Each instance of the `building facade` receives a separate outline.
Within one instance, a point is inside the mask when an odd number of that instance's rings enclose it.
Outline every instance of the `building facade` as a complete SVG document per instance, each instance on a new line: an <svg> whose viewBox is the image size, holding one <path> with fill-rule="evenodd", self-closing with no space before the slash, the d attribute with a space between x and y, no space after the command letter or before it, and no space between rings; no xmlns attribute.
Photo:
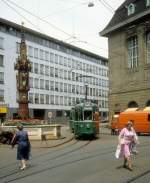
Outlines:
<svg viewBox="0 0 150 183"><path fill-rule="evenodd" d="M108 113L108 60L100 56L76 47L65 43L53 38L30 29L25 28L25 38L26 40L28 57L31 63L32 67L30 74L29 108L30 112L30 117L45 119L52 118L51 121L59 121L59 119L68 116L70 108L78 101L85 99L85 85L88 86L87 98L90 100L95 100L99 106L102 118L106 118ZM2 112L0 112L1 117L12 118L16 116L18 107L17 99L16 78L16 72L13 67L20 50L21 26L3 19L0 19L0 108Z"/></svg>
<svg viewBox="0 0 150 183"><path fill-rule="evenodd" d="M109 99L110 119L114 113L118 113L128 108L138 108L142 109L150 105L150 43L150 0L126 0L116 11L114 15L109 23L106 27L100 34L104 36L108 37L109 49L109 68L110 88Z"/></svg>

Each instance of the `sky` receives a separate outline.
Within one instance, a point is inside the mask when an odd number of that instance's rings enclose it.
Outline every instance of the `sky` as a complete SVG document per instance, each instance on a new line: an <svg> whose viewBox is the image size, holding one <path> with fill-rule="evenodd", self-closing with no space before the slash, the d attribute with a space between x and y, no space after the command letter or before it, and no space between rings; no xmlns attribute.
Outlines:
<svg viewBox="0 0 150 183"><path fill-rule="evenodd" d="M107 38L100 37L99 32L103 30L107 24L108 24L116 10L125 0L0 0L0 17L11 21L20 24L24 21L24 26L32 29L60 40L100 55L104 57L108 57L108 42ZM92 7L88 7L89 3L95 5Z"/></svg>

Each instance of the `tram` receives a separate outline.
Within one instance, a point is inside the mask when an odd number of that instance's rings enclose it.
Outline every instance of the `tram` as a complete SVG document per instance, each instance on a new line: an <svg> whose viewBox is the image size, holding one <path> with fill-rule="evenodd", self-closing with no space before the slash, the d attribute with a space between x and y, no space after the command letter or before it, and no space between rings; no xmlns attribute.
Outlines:
<svg viewBox="0 0 150 183"><path fill-rule="evenodd" d="M97 137L99 136L99 132L100 118L97 104L96 104L92 102L85 101L78 104L77 104L71 109L70 114L70 127L71 131L74 133L75 138L83 137L86 136L93 137Z"/></svg>

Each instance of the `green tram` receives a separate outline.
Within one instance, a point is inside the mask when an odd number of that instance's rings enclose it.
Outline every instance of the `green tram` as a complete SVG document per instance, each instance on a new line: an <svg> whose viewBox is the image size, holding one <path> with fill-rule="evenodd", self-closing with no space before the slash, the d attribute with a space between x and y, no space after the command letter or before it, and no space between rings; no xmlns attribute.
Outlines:
<svg viewBox="0 0 150 183"><path fill-rule="evenodd" d="M97 137L99 134L99 132L100 118L97 104L90 102L84 101L84 102L77 104L71 109L70 114L70 119L69 124L70 122L70 128L73 133L74 133L76 139L77 138L87 136L93 137Z"/></svg>

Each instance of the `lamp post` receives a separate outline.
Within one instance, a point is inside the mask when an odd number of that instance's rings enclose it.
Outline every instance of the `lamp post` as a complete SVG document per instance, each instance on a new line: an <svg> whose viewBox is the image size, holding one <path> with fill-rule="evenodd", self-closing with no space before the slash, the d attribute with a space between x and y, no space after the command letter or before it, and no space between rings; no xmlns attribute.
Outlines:
<svg viewBox="0 0 150 183"><path fill-rule="evenodd" d="M85 83L85 101L87 101L88 91L88 83ZM79 75L81 76L77 76L76 79L80 77L81 78L87 78L92 77L94 76L83 75Z"/></svg>

